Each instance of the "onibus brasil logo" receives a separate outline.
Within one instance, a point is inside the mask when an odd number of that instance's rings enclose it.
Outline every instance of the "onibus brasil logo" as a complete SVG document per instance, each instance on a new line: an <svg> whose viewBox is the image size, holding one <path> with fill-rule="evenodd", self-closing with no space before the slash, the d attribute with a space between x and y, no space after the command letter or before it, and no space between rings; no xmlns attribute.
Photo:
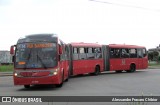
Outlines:
<svg viewBox="0 0 160 105"><path fill-rule="evenodd" d="M4 103L13 102L42 102L41 98L35 98L31 97L33 98L30 98L26 97L28 98L24 97L2 97L2 101L0 102L6 102Z"/></svg>

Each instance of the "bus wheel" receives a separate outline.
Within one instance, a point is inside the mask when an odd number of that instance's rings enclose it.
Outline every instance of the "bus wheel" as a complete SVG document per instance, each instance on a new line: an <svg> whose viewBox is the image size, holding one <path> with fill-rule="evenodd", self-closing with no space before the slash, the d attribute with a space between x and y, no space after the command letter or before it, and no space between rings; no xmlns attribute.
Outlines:
<svg viewBox="0 0 160 105"><path fill-rule="evenodd" d="M66 80L64 81L67 82L68 82L70 74L68 71L68 76Z"/></svg>
<svg viewBox="0 0 160 105"><path fill-rule="evenodd" d="M116 73L122 73L122 70L116 70Z"/></svg>
<svg viewBox="0 0 160 105"><path fill-rule="evenodd" d="M26 89L31 87L29 86L31 85L24 85L24 89L25 87Z"/></svg>
<svg viewBox="0 0 160 105"><path fill-rule="evenodd" d="M61 80L61 83L60 84L56 84L56 88L57 86L59 88L63 86L64 78L64 70L63 72Z"/></svg>
<svg viewBox="0 0 160 105"><path fill-rule="evenodd" d="M94 75L98 75L100 71L100 67L98 66L96 66L95 69Z"/></svg>
<svg viewBox="0 0 160 105"><path fill-rule="evenodd" d="M65 82L68 82L69 78L68 76L67 79L66 78Z"/></svg>
<svg viewBox="0 0 160 105"><path fill-rule="evenodd" d="M135 72L136 71L136 67L133 63L132 65L131 63L130 70L126 71L129 72Z"/></svg>

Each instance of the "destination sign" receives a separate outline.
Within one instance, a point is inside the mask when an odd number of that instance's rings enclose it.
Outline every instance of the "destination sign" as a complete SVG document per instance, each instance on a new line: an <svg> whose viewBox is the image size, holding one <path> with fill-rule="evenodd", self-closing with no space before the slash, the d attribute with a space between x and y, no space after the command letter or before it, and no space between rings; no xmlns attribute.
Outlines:
<svg viewBox="0 0 160 105"><path fill-rule="evenodd" d="M27 46L27 48L48 48L53 47L53 43L33 43L35 44L31 43L28 43Z"/></svg>

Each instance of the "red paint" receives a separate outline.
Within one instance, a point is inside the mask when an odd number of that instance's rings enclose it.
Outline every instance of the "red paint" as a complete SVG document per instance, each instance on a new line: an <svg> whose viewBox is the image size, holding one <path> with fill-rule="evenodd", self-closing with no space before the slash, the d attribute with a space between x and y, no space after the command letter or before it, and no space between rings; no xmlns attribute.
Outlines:
<svg viewBox="0 0 160 105"><path fill-rule="evenodd" d="M110 61L110 69L111 71L122 70L128 70L130 69L130 65L133 64L135 64L137 70L138 69L146 69L148 66L148 61L147 54L146 56L142 58L137 58L139 57L135 58L110 58L109 63ZM112 48L119 48L117 49L121 48L119 49L123 48L128 49L133 49L131 48L136 49L145 49L145 47L143 46L132 45L128 45L122 44L123 45L119 44L110 44L109 46L110 50Z"/></svg>

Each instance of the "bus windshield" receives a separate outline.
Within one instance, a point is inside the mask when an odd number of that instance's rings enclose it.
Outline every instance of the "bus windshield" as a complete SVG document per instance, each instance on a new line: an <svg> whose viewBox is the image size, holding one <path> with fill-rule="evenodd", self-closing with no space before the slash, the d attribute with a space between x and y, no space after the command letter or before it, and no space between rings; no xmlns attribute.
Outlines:
<svg viewBox="0 0 160 105"><path fill-rule="evenodd" d="M16 58L14 59L16 59L15 66L17 68L25 68L23 69L30 68L45 68L45 69L57 66L57 50L56 50L57 48L56 43L49 43L43 42L39 43L40 42L36 43L25 43L17 44L16 54Z"/></svg>

